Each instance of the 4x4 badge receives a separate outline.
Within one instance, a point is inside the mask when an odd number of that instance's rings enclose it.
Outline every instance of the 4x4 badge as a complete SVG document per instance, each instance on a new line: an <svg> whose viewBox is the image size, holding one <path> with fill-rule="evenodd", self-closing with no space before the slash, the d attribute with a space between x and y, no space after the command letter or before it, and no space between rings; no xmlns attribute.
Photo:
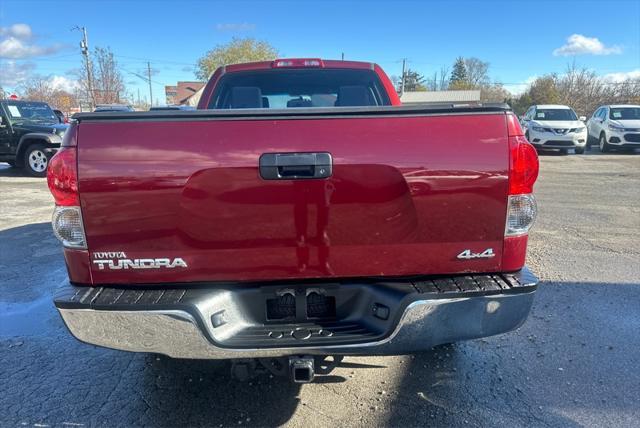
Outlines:
<svg viewBox="0 0 640 428"><path fill-rule="evenodd" d="M459 259L466 259L464 260L479 258L491 258L495 256L495 253L494 253L492 248L489 248L480 253L474 253L470 251L472 250L467 249L457 255L458 260Z"/></svg>

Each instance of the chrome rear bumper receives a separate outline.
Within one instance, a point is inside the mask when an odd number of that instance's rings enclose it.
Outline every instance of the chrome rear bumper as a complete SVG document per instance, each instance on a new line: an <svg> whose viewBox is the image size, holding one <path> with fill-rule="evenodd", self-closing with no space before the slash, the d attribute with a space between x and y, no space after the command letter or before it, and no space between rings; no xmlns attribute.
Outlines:
<svg viewBox="0 0 640 428"><path fill-rule="evenodd" d="M446 278L457 290L441 290L435 281L408 282L401 288L398 283L350 284L344 287L355 287L361 295L352 312L362 319L360 333L342 334L347 324L338 322L259 322L243 313L244 303L234 302L234 290L203 290L193 305L187 306L170 301L160 304L161 296L155 304L118 303L128 290L117 289L114 295L108 294L107 304L99 304L100 289L78 287L57 297L56 304L68 328L74 336L83 342L120 350L164 354L174 358L219 359L274 357L300 354L311 355L400 355L426 350L436 345L500 334L517 328L527 319L538 280L525 270L515 275L484 275L482 279L491 278L507 288L482 290L484 282L466 275L467 284L476 284L477 288L464 290L463 282ZM385 321L370 314L371 302L377 302L382 300L392 310ZM252 341L242 334L249 326L260 336ZM293 341L294 332L301 330L310 334L301 336ZM226 315L222 323L218 317L221 307ZM322 334L323 327L327 333L333 329L332 336ZM386 288L384 293L378 293L377 287ZM377 321L381 329L371 328ZM245 342L238 341L236 337L243 337Z"/></svg>

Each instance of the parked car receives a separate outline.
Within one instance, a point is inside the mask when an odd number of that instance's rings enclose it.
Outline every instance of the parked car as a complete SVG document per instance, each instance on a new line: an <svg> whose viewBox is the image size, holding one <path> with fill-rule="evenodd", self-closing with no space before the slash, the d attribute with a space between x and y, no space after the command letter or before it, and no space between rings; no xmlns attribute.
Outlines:
<svg viewBox="0 0 640 428"><path fill-rule="evenodd" d="M537 152L526 140L515 115L505 104L468 106L401 106L393 85L381 68L373 63L311 59L288 59L227 66L217 70L205 87L197 112L135 112L124 116L78 113L60 152L52 160L47 181L56 203L52 225L63 246L71 282L55 297L55 304L70 331L81 341L115 349L165 354L177 358L244 359L233 364L246 374L257 366L290 374L296 382L310 382L323 355L393 355L420 352L440 344L504 333L523 324L530 310L538 281L524 266L528 234L537 212L532 190L538 173ZM254 365L245 359L262 357Z"/></svg>
<svg viewBox="0 0 640 428"><path fill-rule="evenodd" d="M129 105L119 104L104 104L102 105L97 105L94 111L95 112L127 112L134 111L133 107Z"/></svg>
<svg viewBox="0 0 640 428"><path fill-rule="evenodd" d="M521 123L528 141L539 149L560 149L561 152L567 153L569 149L574 149L576 154L580 154L584 153L587 142L587 131L584 123L585 117L578 117L574 110L567 106L561 105L534 105L529 108L523 117Z"/></svg>
<svg viewBox="0 0 640 428"><path fill-rule="evenodd" d="M54 114L56 115L60 123L67 123L69 122L67 117L66 116L62 111L57 109L53 109Z"/></svg>
<svg viewBox="0 0 640 428"><path fill-rule="evenodd" d="M640 147L640 105L606 105L598 108L594 113L587 123L589 141L588 144L597 142L602 152L607 152L616 148L636 148Z"/></svg>
<svg viewBox="0 0 640 428"><path fill-rule="evenodd" d="M168 111L175 110L188 111L195 110L195 107L187 105L169 105L165 106L154 106L150 107L150 111Z"/></svg>
<svg viewBox="0 0 640 428"><path fill-rule="evenodd" d="M60 122L57 116L47 103L31 101L22 101L12 99L0 100L0 161L7 162L12 166L24 168L31 176L44 177L50 157L57 151L68 126Z"/></svg>

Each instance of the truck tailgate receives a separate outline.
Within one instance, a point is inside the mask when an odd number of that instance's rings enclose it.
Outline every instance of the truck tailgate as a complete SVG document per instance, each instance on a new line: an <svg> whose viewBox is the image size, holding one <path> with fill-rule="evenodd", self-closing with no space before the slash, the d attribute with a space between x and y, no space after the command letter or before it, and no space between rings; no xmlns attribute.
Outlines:
<svg viewBox="0 0 640 428"><path fill-rule="evenodd" d="M500 271L507 201L509 154L505 111L470 111L458 113L418 113L400 109L398 114L325 115L313 116L245 116L185 114L164 117L91 115L80 119L78 134L78 177L82 211L94 284L195 282L204 281L263 281L283 279L397 276ZM259 173L259 158L266 153L329 153L333 159L332 175L328 178L264 180ZM490 248L494 257L466 259L457 257L463 250L481 253ZM140 261L178 258L185 262L172 267Z"/></svg>

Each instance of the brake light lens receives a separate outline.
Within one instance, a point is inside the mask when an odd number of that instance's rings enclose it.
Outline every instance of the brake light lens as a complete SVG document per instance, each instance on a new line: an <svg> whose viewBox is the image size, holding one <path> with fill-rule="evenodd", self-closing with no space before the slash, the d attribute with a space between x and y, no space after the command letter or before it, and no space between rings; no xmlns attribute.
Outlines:
<svg viewBox="0 0 640 428"><path fill-rule="evenodd" d="M272 62L272 68L302 67L322 67L325 65L321 59L313 58L301 58L299 59L278 59Z"/></svg>
<svg viewBox="0 0 640 428"><path fill-rule="evenodd" d="M76 147L63 147L51 158L47 172L47 181L49 189L54 198L56 205L63 206L79 206Z"/></svg>
<svg viewBox="0 0 640 428"><path fill-rule="evenodd" d="M509 137L510 151L509 195L532 193L534 185L539 173L539 164L537 152L533 146L528 142L524 136L514 136Z"/></svg>

